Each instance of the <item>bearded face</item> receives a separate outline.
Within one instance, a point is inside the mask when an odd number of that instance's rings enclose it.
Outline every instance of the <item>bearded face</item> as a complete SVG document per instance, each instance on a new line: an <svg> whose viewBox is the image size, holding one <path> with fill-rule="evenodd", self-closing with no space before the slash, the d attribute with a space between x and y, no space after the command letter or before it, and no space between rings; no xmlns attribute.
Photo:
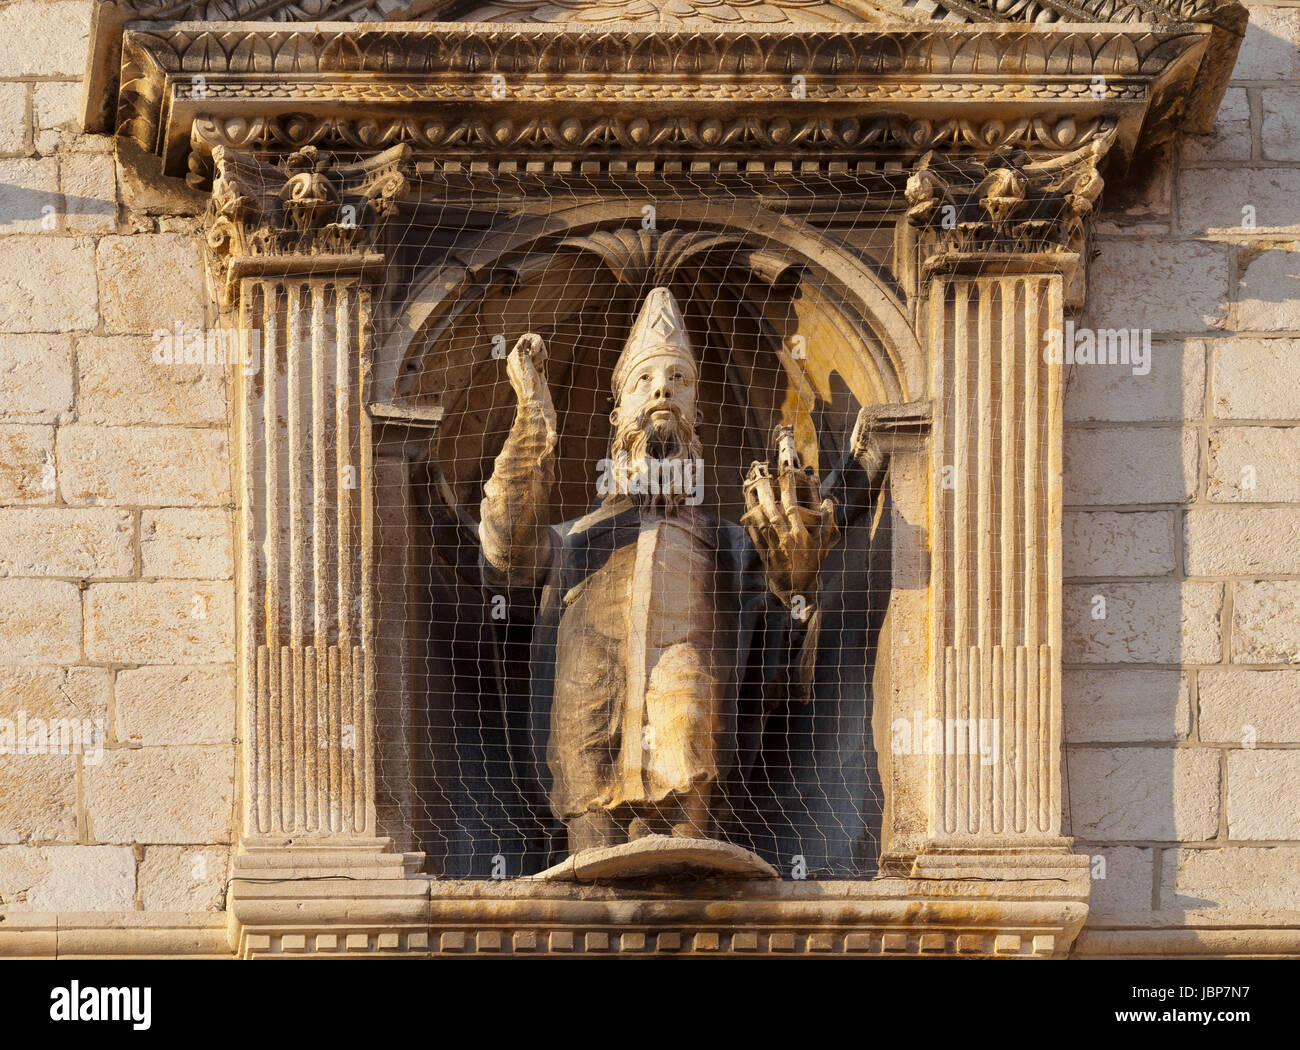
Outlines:
<svg viewBox="0 0 1300 1050"><path fill-rule="evenodd" d="M671 348L665 348L664 355L647 358L625 379L612 417L615 428L611 448L611 457L615 464L626 465L626 471L632 475L661 463L674 464L679 472L684 464L693 464L702 457L702 446L696 431L696 377L694 363ZM668 510L683 502L688 492L657 492L639 493L632 491L635 500L646 503L662 503Z"/></svg>

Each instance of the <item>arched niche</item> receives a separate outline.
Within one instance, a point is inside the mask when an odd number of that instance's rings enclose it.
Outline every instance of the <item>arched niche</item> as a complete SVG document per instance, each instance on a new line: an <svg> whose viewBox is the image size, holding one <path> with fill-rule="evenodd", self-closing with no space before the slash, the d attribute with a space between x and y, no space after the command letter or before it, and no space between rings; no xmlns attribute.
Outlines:
<svg viewBox="0 0 1300 1050"><path fill-rule="evenodd" d="M503 355L524 332L537 332L548 342L548 378L561 432L552 524L577 518L594 506L599 461L608 454L611 372L645 296L651 287L667 285L681 304L700 365L707 507L732 522L743 512L742 475L753 460L768 458L773 426L792 424L805 462L814 465L844 511L845 538L823 567L829 597L812 701L765 707L739 729L752 754L762 754L771 736L786 742L783 762L735 771L760 778L762 789L745 786L729 836L777 862L803 855L814 874L865 875L874 870L884 791L872 752L874 649L890 593L890 520L850 454L849 439L861 407L915 400L925 392L921 350L894 291L871 266L799 224L760 210L724 226L701 215L658 215L657 230L642 229L639 210L600 207L532 218L456 252L459 262L431 267L416 280L374 362L373 399L443 414L435 437L392 422L378 428L378 558L381 576L404 581L403 598L380 603L381 676L401 689L380 687L381 758L380 791L437 874L477 877L491 875L493 857L504 857L508 874L532 874L563 856L563 834L548 819L543 758L546 727L516 687L528 668L507 654L531 628L526 609L496 623L477 572L474 530L482 490L515 413Z"/></svg>

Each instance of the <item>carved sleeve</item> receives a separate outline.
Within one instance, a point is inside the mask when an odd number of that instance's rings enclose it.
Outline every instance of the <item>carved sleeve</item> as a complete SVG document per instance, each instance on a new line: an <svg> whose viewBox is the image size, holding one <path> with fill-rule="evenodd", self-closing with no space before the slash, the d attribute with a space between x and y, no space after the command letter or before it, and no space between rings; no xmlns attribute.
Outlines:
<svg viewBox="0 0 1300 1050"><path fill-rule="evenodd" d="M479 533L484 562L501 583L514 589L538 585L549 569L552 555L552 531L546 521L554 479L556 434L553 420L538 401L520 401L510 433L495 461L493 473L484 488Z"/></svg>

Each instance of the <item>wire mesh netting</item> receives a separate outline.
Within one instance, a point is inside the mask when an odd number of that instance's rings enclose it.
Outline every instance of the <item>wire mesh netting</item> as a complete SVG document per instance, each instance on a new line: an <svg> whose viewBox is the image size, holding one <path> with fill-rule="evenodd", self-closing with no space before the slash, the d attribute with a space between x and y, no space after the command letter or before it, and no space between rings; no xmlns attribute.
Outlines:
<svg viewBox="0 0 1300 1050"><path fill-rule="evenodd" d="M411 828L431 872L445 877L506 878L540 872L582 846L613 845L653 833L722 840L757 853L786 878L871 876L876 868L882 797L871 728L876 645L890 591L888 485L849 448L860 407L884 399L876 335L787 243L752 227L757 197L742 185L730 191L684 183L523 191L506 183L469 183L417 208L401 233L402 300L426 303L395 380L393 415L377 420L374 482L377 578L377 791L388 824ZM888 199L833 195L812 181L761 201L767 214L846 238L846 252L889 241ZM599 201L598 219L549 223L561 233L539 234L544 216L578 212ZM707 204L707 221L682 218Z"/></svg>

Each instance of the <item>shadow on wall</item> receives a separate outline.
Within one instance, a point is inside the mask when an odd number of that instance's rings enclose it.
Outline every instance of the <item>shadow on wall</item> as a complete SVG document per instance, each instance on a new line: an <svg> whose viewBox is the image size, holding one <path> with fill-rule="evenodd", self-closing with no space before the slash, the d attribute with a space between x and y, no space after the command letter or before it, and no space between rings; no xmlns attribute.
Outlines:
<svg viewBox="0 0 1300 1050"><path fill-rule="evenodd" d="M1300 170L1263 159L1258 80L1244 79L1229 92L1213 135L1191 140L1179 156L1157 160L1153 178L1108 194L1086 312L1063 332L1066 362L1063 633L1066 820L1078 851L1094 855L1092 915L1237 907L1256 899L1245 859L1222 848L1268 846L1295 839L1280 815L1290 800L1277 797L1274 817L1257 762L1269 742L1256 734L1251 704L1215 706L1245 679L1296 661L1294 609L1276 594L1278 619L1268 616L1264 577L1296 576L1295 547L1280 519L1281 539L1261 517L1260 503L1294 503L1300 486L1294 459L1283 454L1300 410L1255 409L1234 391L1268 386L1269 341L1300 331ZM1242 52L1293 54L1295 44L1253 27ZM1221 900L1208 887L1225 886Z"/></svg>
<svg viewBox="0 0 1300 1050"><path fill-rule="evenodd" d="M69 214L86 216L99 215L116 215L117 202L47 191L31 189L10 183L0 183L0 228L17 223L37 223L38 230L53 231L60 229L62 219Z"/></svg>

